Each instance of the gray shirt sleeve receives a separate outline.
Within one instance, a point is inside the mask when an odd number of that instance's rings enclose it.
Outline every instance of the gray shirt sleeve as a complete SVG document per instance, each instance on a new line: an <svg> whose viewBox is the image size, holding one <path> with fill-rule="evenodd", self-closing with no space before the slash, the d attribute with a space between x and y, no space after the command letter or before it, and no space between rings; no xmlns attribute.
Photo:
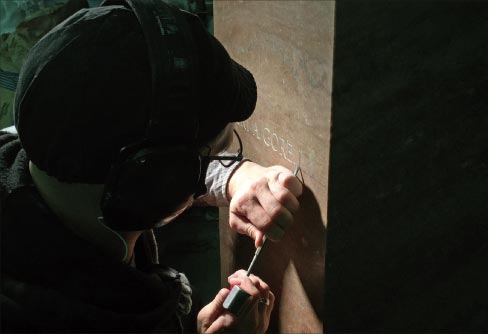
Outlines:
<svg viewBox="0 0 488 334"><path fill-rule="evenodd" d="M197 205L222 206L229 206L229 200L227 194L227 190L228 182L234 171L247 159L243 159L243 160L228 167L222 166L219 161L211 161L208 168L206 178L207 194L201 198L196 203ZM230 155L226 152L222 152L221 155Z"/></svg>

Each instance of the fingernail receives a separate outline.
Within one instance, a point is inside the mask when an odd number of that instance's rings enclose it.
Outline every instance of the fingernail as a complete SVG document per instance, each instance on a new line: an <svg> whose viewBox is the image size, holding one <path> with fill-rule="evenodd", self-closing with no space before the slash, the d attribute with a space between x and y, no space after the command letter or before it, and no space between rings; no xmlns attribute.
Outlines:
<svg viewBox="0 0 488 334"><path fill-rule="evenodd" d="M271 240L276 241L281 239L284 235L284 231L281 229L273 225L268 229L267 235Z"/></svg>

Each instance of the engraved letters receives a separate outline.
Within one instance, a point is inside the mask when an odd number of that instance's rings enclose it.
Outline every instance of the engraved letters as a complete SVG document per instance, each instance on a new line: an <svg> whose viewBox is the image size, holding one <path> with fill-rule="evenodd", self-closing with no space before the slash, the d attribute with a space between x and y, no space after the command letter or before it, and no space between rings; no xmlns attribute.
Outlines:
<svg viewBox="0 0 488 334"><path fill-rule="evenodd" d="M261 142L263 142L266 147L277 153L286 160L292 164L297 164L298 151L296 147L280 134L276 133L274 130L269 127L264 127L260 124L254 120L249 120L247 121L238 123L238 125L253 137Z"/></svg>

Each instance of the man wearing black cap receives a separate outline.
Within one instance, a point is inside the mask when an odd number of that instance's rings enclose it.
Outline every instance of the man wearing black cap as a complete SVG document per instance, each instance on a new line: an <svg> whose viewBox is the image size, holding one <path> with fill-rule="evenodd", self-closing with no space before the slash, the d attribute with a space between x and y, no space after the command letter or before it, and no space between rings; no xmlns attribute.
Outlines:
<svg viewBox="0 0 488 334"><path fill-rule="evenodd" d="M252 114L256 101L256 86L251 74L231 59L220 43L191 15L172 9L162 8L186 27L187 37L193 40L190 64L198 64L197 69L185 65L186 58L178 56L178 48L166 54L175 68L158 83L153 56L144 26L139 20L136 2L110 2L106 6L79 11L56 27L34 46L22 70L16 94L15 119L18 135L0 131L0 179L2 239L2 328L6 330L153 330L179 332L191 306L191 288L184 274L159 264L152 228L169 222L195 201L231 206L231 227L254 238L258 246L265 232L271 239L279 239L292 220L292 213L297 209L301 186L289 170L281 167L266 168L242 159L242 155L229 156L221 152L229 145L233 135L232 122L242 121ZM232 277L232 284L238 284L251 295L248 315L238 319L221 308L229 289L222 289L211 303L201 310L198 317L198 332L214 332L231 327L248 332L262 333L266 330L275 297L266 284L256 276L247 277L241 273ZM176 31L173 25L156 16L163 35ZM192 78L191 83L196 89L182 87L176 73ZM269 299L269 305L254 303L259 298ZM178 94L180 88L189 94Z"/></svg>

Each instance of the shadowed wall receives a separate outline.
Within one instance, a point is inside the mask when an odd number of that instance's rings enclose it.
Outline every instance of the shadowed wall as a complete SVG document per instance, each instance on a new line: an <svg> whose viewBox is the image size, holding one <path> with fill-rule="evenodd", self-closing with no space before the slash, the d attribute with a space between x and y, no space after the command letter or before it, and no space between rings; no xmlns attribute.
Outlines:
<svg viewBox="0 0 488 334"><path fill-rule="evenodd" d="M326 304L325 323L329 332L359 331L392 332L433 332L488 331L488 99L488 3L471 1L420 1L416 2L392 1L337 1L336 8L333 99L328 207Z"/></svg>

